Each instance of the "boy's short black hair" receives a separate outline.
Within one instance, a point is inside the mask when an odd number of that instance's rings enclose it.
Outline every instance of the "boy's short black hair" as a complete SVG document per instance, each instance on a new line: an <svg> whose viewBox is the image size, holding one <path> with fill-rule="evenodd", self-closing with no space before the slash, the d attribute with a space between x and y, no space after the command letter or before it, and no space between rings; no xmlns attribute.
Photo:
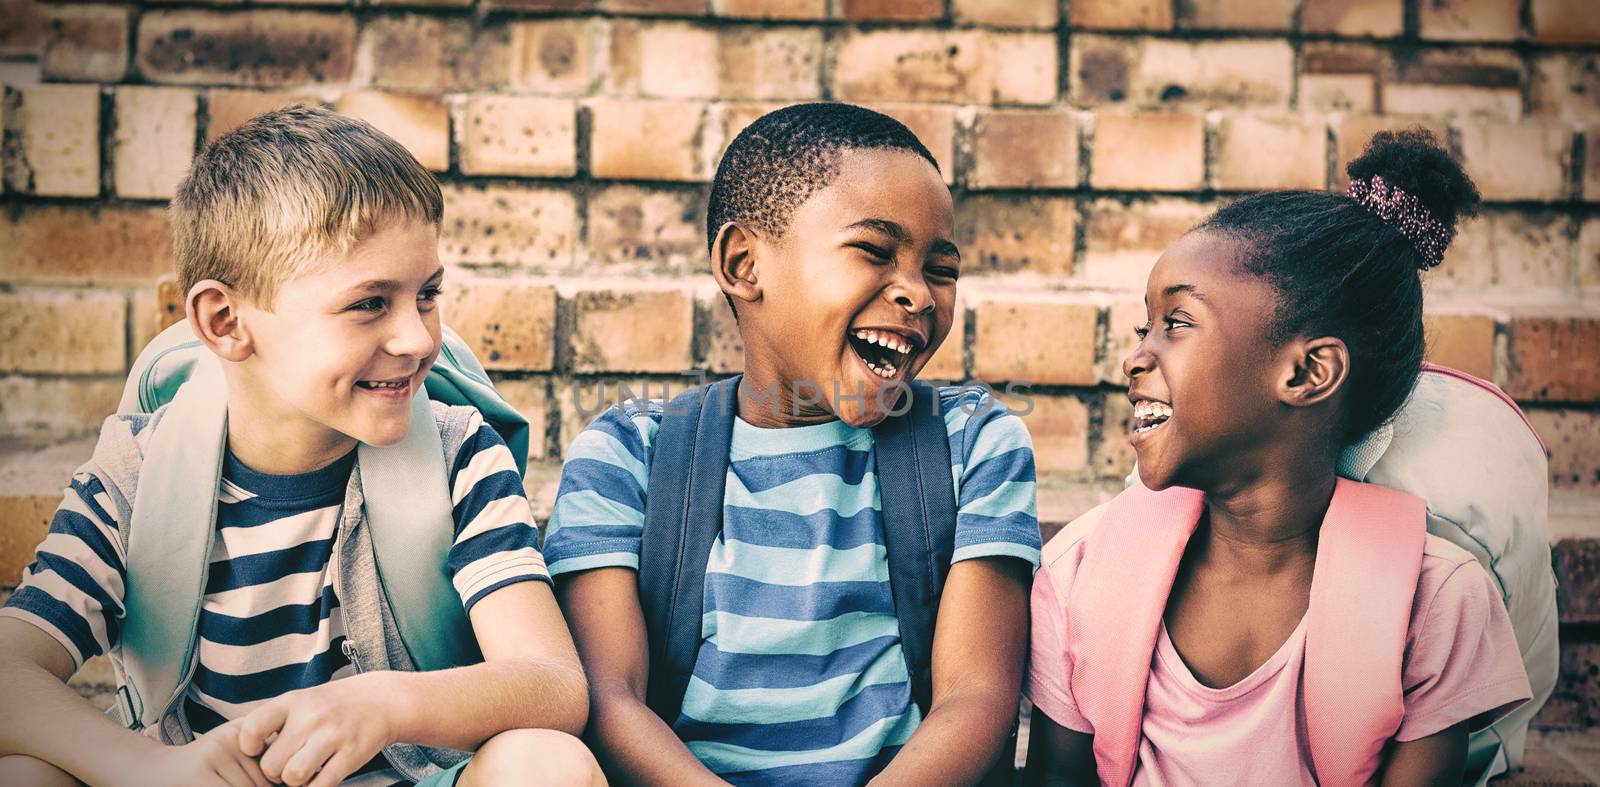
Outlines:
<svg viewBox="0 0 1600 787"><path fill-rule="evenodd" d="M721 159L710 192L706 223L708 250L714 243L718 230L728 222L737 222L774 235L784 233L795 209L815 192L827 186L837 174L838 154L844 150L875 149L903 150L921 156L938 170L938 165L929 151L903 123L878 112L844 103L808 103L789 106L762 116L735 137Z"/></svg>

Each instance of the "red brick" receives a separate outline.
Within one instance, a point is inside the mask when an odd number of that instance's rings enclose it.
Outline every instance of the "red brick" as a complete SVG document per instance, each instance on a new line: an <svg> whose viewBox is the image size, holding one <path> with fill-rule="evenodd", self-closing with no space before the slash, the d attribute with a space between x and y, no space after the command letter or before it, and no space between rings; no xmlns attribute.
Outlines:
<svg viewBox="0 0 1600 787"><path fill-rule="evenodd" d="M1370 74L1303 74L1299 78L1298 105L1300 109L1315 112L1347 112L1370 113L1375 110L1377 103L1378 78Z"/></svg>
<svg viewBox="0 0 1600 787"><path fill-rule="evenodd" d="M1218 127L1213 156L1212 184L1215 188L1244 190L1291 189L1323 189L1327 180L1327 126L1321 119L1313 116L1280 114L1268 115L1230 114L1223 115Z"/></svg>
<svg viewBox="0 0 1600 787"><path fill-rule="evenodd" d="M1095 368L1099 310L1097 303L1078 296L1052 295L1009 295L995 294L978 301L974 309L973 373L976 378L989 382L1020 381L1036 385L1093 385L1098 381Z"/></svg>
<svg viewBox="0 0 1600 787"><path fill-rule="evenodd" d="M1424 315L1426 342L1426 360L1468 373L1483 379L1493 379L1496 336L1496 320L1492 315L1465 313L1431 312Z"/></svg>
<svg viewBox="0 0 1600 787"><path fill-rule="evenodd" d="M1352 37L1369 36L1383 38L1400 36L1404 30L1404 13L1403 0L1318 0L1314 2L1301 4L1299 28L1305 33L1330 34Z"/></svg>
<svg viewBox="0 0 1600 787"><path fill-rule="evenodd" d="M934 101L964 103L1039 104L1054 102L1057 94L1057 46L1055 36L1044 33L1005 33L974 30L892 30L847 31L840 39L831 71L834 97L847 101Z"/></svg>
<svg viewBox="0 0 1600 787"><path fill-rule="evenodd" d="M1525 64L1515 52L1506 49L1479 47L1454 47L1447 49L1423 49L1396 60L1395 71L1384 86L1382 98L1383 111L1392 113L1465 116L1495 116L1515 119L1521 112Z"/></svg>
<svg viewBox="0 0 1600 787"><path fill-rule="evenodd" d="M562 295L573 311L572 333L567 339L570 354L567 368L576 373L613 372L678 373L692 368L694 300L692 291L684 287L644 288L631 284L615 288L578 290Z"/></svg>
<svg viewBox="0 0 1600 787"><path fill-rule="evenodd" d="M1600 413L1585 410L1528 408L1527 414L1536 431L1545 442L1550 454L1549 468L1551 488L1600 491ZM1591 610L1600 605L1600 595L1586 597ZM1588 543L1592 551L1600 546L1600 541L1590 539ZM1590 584L1600 581L1600 573L1588 579ZM1570 592L1567 599L1577 600Z"/></svg>
<svg viewBox="0 0 1600 787"><path fill-rule="evenodd" d="M1143 293L1150 270L1166 248L1210 213L1211 205L1170 198L1126 200L1098 199L1090 205L1085 232L1085 253L1079 261L1077 277L1097 286L1108 286Z"/></svg>
<svg viewBox="0 0 1600 787"><path fill-rule="evenodd" d="M1107 321L1105 341L1097 363L1099 383L1123 386L1128 385L1128 379L1122 369L1122 361L1139 344L1135 330L1147 322L1147 309L1141 300L1125 300L1112 303L1107 309ZM1117 397L1126 402L1125 397Z"/></svg>
<svg viewBox="0 0 1600 787"><path fill-rule="evenodd" d="M974 159L967 186L975 189L998 188L1070 188L1078 184L1079 154L1078 119L1074 113L1060 110L1019 110L993 109L978 111L974 131Z"/></svg>
<svg viewBox="0 0 1600 787"><path fill-rule="evenodd" d="M1089 29L1145 30L1170 30L1173 26L1173 3L1168 0L1076 0L1068 5L1071 27Z"/></svg>
<svg viewBox="0 0 1600 787"><path fill-rule="evenodd" d="M345 93L335 105L338 111L367 121L402 144L424 166L437 173L449 169L449 110L443 98L437 95L397 93L363 90Z"/></svg>
<svg viewBox="0 0 1600 787"><path fill-rule="evenodd" d="M1346 168L1351 161L1360 156L1374 135L1381 131L1399 131L1420 126L1434 134L1435 138L1442 142L1448 139L1448 129L1444 123L1436 120L1392 117L1361 114L1343 115L1334 122L1336 163L1334 168L1333 189L1342 192L1349 186Z"/></svg>
<svg viewBox="0 0 1600 787"><path fill-rule="evenodd" d="M576 102L570 99L516 96L476 95L465 99L457 129L459 148L459 168L464 175L570 176L576 173Z"/></svg>
<svg viewBox="0 0 1600 787"><path fill-rule="evenodd" d="M151 311L156 315L156 333L186 318L185 313L185 293L181 291L175 273L167 273L158 279L155 287ZM148 340L136 342L134 346L142 347L148 344Z"/></svg>
<svg viewBox="0 0 1600 787"><path fill-rule="evenodd" d="M828 11L827 0L711 0L711 11L714 15L739 18L783 20L821 20L826 18Z"/></svg>
<svg viewBox="0 0 1600 787"><path fill-rule="evenodd" d="M1590 0L1530 0L1530 8L1534 38L1542 42L1591 44L1600 43L1600 15Z"/></svg>
<svg viewBox="0 0 1600 787"><path fill-rule="evenodd" d="M1507 376L1502 388L1516 400L1593 402L1600 399L1600 355L1594 351L1600 344L1600 317L1589 315L1567 317L1513 316L1507 323L1508 337Z"/></svg>
<svg viewBox="0 0 1600 787"><path fill-rule="evenodd" d="M1089 469L1088 451L1089 411L1083 401L1075 397L1028 392L1033 410L1025 415L1020 413L1032 437L1036 469L1043 481L1046 476L1078 477Z"/></svg>
<svg viewBox="0 0 1600 787"><path fill-rule="evenodd" d="M526 66L527 60L512 56L511 29L503 26L479 28L465 18L438 18L414 14L394 17L384 16L369 20L361 29L360 44L363 62L370 63L373 86L428 91L491 89L505 86L511 80L513 64Z"/></svg>
<svg viewBox="0 0 1600 787"><path fill-rule="evenodd" d="M1175 106L1213 107L1224 106L1287 107L1292 88L1294 53L1288 42L1280 40L1225 40L1191 41L1150 38L1126 38L1083 34L1072 36L1070 58L1070 94L1075 104L1090 106L1125 103L1136 107Z"/></svg>
<svg viewBox="0 0 1600 787"><path fill-rule="evenodd" d="M1571 266L1575 233L1570 217L1557 212L1490 209L1458 226L1458 236L1446 252L1444 265L1427 273L1425 279L1432 286L1487 291L1492 283L1496 293L1523 291L1547 296L1570 289L1572 278Z"/></svg>
<svg viewBox="0 0 1600 787"><path fill-rule="evenodd" d="M1448 40L1484 40L1509 41L1517 39L1521 31L1520 14L1521 0L1429 0L1420 4L1420 34L1425 39Z"/></svg>
<svg viewBox="0 0 1600 787"><path fill-rule="evenodd" d="M1564 125L1520 121L1516 123L1497 121L1462 121L1459 128L1463 163L1484 198L1491 201L1560 200L1569 196L1568 173L1571 163L1572 131Z"/></svg>
<svg viewBox="0 0 1600 787"><path fill-rule="evenodd" d="M486 10L494 11L498 10L530 12L551 11L565 11L569 12L589 10L593 5L593 0L484 0L481 5ZM470 5L472 0L447 0L452 4ZM395 0L371 0L377 4L397 2ZM417 2L427 2L427 0L417 0ZM413 0L405 0L408 4Z"/></svg>
<svg viewBox="0 0 1600 787"><path fill-rule="evenodd" d="M1588 295L1600 293L1600 218L1588 218L1583 221L1581 225L1578 255L1578 280L1581 290Z"/></svg>
<svg viewBox="0 0 1600 787"><path fill-rule="evenodd" d="M1205 165L1205 123L1202 115L1191 113L1135 113L1101 112L1096 114L1089 181L1096 189L1178 191L1199 189L1204 185Z"/></svg>
<svg viewBox="0 0 1600 787"><path fill-rule="evenodd" d="M142 13L138 28L137 65L147 80L185 84L217 83L265 86L347 81L352 77L356 39L355 17L345 14L298 11L262 10L227 12L193 10L161 10Z"/></svg>
<svg viewBox="0 0 1600 787"><path fill-rule="evenodd" d="M472 5L472 0L368 0L372 6L383 8L464 8ZM515 7L550 5L544 0L486 0L485 4L486 8L503 9ZM293 0L299 2L329 5L344 5L348 0ZM570 5L582 7L583 3L577 2Z"/></svg>
<svg viewBox="0 0 1600 787"><path fill-rule="evenodd" d="M0 585L10 587L20 582L24 569L32 562L37 544L44 539L61 496L7 494L0 497L0 535ZM3 594L9 597L9 590Z"/></svg>
<svg viewBox="0 0 1600 787"><path fill-rule="evenodd" d="M42 50L49 32L47 17L50 6L35 0L0 0L0 19L7 19L7 24L0 27L0 57L35 58Z"/></svg>
<svg viewBox="0 0 1600 787"><path fill-rule="evenodd" d="M940 0L840 0L841 15L847 20L858 21L922 21L942 18L944 13L944 3Z"/></svg>
<svg viewBox="0 0 1600 787"><path fill-rule="evenodd" d="M116 127L114 135L113 180L117 195L133 199L169 199L174 195L177 185L188 171L195 149L198 99L191 89L130 86L116 88Z"/></svg>
<svg viewBox="0 0 1600 787"><path fill-rule="evenodd" d="M1529 79L1528 110L1530 115L1573 121L1593 122L1600 119L1600 54L1580 52L1565 53L1545 53L1534 55Z"/></svg>
<svg viewBox="0 0 1600 787"><path fill-rule="evenodd" d="M0 292L0 370L39 374L92 374L122 373L125 369L126 303L121 293L47 290Z"/></svg>
<svg viewBox="0 0 1600 787"><path fill-rule="evenodd" d="M956 219L956 239L963 252L962 276L1017 273L1048 277L1067 276L1072 272L1075 241L1074 229L1077 207L1072 197L970 195L958 203Z"/></svg>
<svg viewBox="0 0 1600 787"><path fill-rule="evenodd" d="M950 106L906 104L868 104L869 108L894 118L907 126L933 155L946 183L952 183L955 175L954 160L954 136L956 116L956 109Z"/></svg>
<svg viewBox="0 0 1600 787"><path fill-rule="evenodd" d="M985 25L1012 28L1055 28L1059 20L1059 10L1056 3L1045 0L952 0L952 12L958 24Z"/></svg>
<svg viewBox="0 0 1600 787"><path fill-rule="evenodd" d="M51 5L47 12L49 35L45 42L40 62L42 73L47 79L65 81L116 82L122 79L128 67L128 32L131 8L120 5Z"/></svg>
<svg viewBox="0 0 1600 787"><path fill-rule="evenodd" d="M637 95L662 98L709 98L717 95L719 86L718 35L715 29L685 22L644 20L618 20L612 24L610 32L609 68L606 74L606 93L615 96Z"/></svg>
<svg viewBox="0 0 1600 787"><path fill-rule="evenodd" d="M299 104L310 105L320 105L320 100L315 96L276 91L262 91L214 89L206 93L206 111L205 142L208 143L238 127L250 119L267 112Z"/></svg>
<svg viewBox="0 0 1600 787"><path fill-rule="evenodd" d="M1200 29L1287 31L1291 27L1294 12L1299 3L1292 0L1187 0L1182 7L1185 13L1181 21L1184 27Z"/></svg>
<svg viewBox="0 0 1600 787"><path fill-rule="evenodd" d="M556 294L553 286L517 281L457 276L447 280L441 308L444 321L458 332L487 370L508 371L547 371L553 367L555 347Z"/></svg>
<svg viewBox="0 0 1600 787"><path fill-rule="evenodd" d="M696 293L696 342L699 366L714 374L729 374L742 372L744 347L738 325L725 297L718 288L701 286Z"/></svg>
<svg viewBox="0 0 1600 787"><path fill-rule="evenodd" d="M468 264L510 266L537 270L547 266L561 267L571 262L575 240L577 209L573 195L566 190L505 185L475 186L448 184L444 188L445 206L440 245L440 258L448 264Z"/></svg>
<svg viewBox="0 0 1600 787"><path fill-rule="evenodd" d="M711 173L710 153L720 148L720 142L706 132L714 127L707 116L707 106L696 102L607 99L593 99L587 105L591 116L590 161L591 174L598 178L680 181L706 180Z"/></svg>
<svg viewBox="0 0 1600 787"><path fill-rule="evenodd" d="M605 50L598 42L602 36L601 23L593 20L573 19L540 19L512 23L510 29L510 49L511 53L510 84L515 90L564 95L576 95L588 92L598 80L595 67L596 53Z"/></svg>
<svg viewBox="0 0 1600 787"><path fill-rule="evenodd" d="M626 185L604 187L589 198L587 213L587 247L589 265L624 266L629 273L691 273L708 272L707 249L704 237L704 203L699 191L649 189Z"/></svg>
<svg viewBox="0 0 1600 787"><path fill-rule="evenodd" d="M35 436L57 441L68 435L93 434L116 409L123 384L121 378L42 378L19 375L0 376L0 431L9 436ZM0 582L14 582L16 575L0 567ZM10 530L16 523L7 517L7 526L0 529L0 534ZM0 546L0 555L14 554L15 550ZM56 499L45 514L43 523L47 523ZM27 555L32 555L32 543L27 545ZM54 479L63 485L67 478Z"/></svg>
<svg viewBox="0 0 1600 787"><path fill-rule="evenodd" d="M727 27L721 30L717 60L719 71L718 96L725 99L784 100L815 100L820 97L823 42L821 29L752 27Z"/></svg>
<svg viewBox="0 0 1600 787"><path fill-rule="evenodd" d="M64 204L50 205L15 205L0 213L0 278L10 282L29 283L119 285L149 283L172 270L171 231L162 207Z"/></svg>
<svg viewBox="0 0 1600 787"><path fill-rule="evenodd" d="M90 85L38 85L23 88L16 94L18 103L7 119L7 144L6 179L11 190L45 196L94 197L100 194L100 88Z"/></svg>
<svg viewBox="0 0 1600 787"><path fill-rule="evenodd" d="M1563 538L1552 545L1552 561L1556 576L1559 619L1562 623L1594 624L1600 622L1600 538ZM1590 414L1556 410L1555 415L1577 416L1574 420L1588 420L1590 440L1600 439L1600 420ZM1600 469L1600 460L1588 467L1591 472ZM1600 473L1591 480L1595 486L1600 486ZM1552 487L1558 484L1556 472L1552 472ZM1570 783L1582 783L1581 776Z"/></svg>
<svg viewBox="0 0 1600 787"><path fill-rule="evenodd" d="M630 14L661 15L704 15L707 11L707 0L596 0L597 8L602 11Z"/></svg>
<svg viewBox="0 0 1600 787"><path fill-rule="evenodd" d="M1103 397L1099 438L1094 451L1096 474L1103 479L1124 479L1132 470L1137 458L1129 440L1133 408L1123 391L1107 391Z"/></svg>

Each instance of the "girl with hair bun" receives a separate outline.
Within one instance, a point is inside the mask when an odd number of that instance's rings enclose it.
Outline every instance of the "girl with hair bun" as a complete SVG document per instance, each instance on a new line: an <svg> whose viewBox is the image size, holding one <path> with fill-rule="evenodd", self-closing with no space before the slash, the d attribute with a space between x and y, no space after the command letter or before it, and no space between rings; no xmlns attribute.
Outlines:
<svg viewBox="0 0 1600 787"><path fill-rule="evenodd" d="M1149 276L1139 345L1122 361L1134 410L1130 438L1138 458L1138 484L1069 525L1047 545L1032 595L1032 656L1027 691L1034 705L1028 772L1034 783L1137 785L1242 784L1303 785L1409 785L1461 783L1469 733L1493 722L1532 696L1515 638L1498 590L1470 553L1426 532L1426 504L1417 496L1337 477L1340 450L1391 419L1416 384L1423 358L1421 273L1439 265L1460 218L1475 212L1479 194L1459 166L1425 130L1378 134L1349 169L1348 194L1290 190L1248 196L1220 210L1167 249Z"/></svg>

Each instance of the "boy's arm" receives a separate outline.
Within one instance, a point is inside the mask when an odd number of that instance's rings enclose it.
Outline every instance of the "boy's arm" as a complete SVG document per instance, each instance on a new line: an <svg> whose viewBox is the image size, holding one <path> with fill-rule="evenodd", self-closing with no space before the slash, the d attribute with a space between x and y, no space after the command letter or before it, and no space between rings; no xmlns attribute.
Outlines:
<svg viewBox="0 0 1600 787"><path fill-rule="evenodd" d="M648 784L723 784L687 748L666 723L647 706L644 699L648 675L648 646L644 618L638 595L636 571L613 566L561 576L557 588L589 675L591 719L588 741L610 776L620 782Z"/></svg>
<svg viewBox="0 0 1600 787"><path fill-rule="evenodd" d="M1383 787L1425 787L1429 785L1458 785L1462 783L1465 770L1469 736L1466 722L1461 722L1435 734L1415 740L1394 743L1386 754L1379 782Z"/></svg>
<svg viewBox="0 0 1600 787"><path fill-rule="evenodd" d="M1036 706L1031 716L1029 736L1030 742L1023 782L1030 787L1067 787L1071 785L1093 786L1099 783L1093 751L1093 736L1058 725Z"/></svg>
<svg viewBox="0 0 1600 787"><path fill-rule="evenodd" d="M1003 556L964 560L952 566L941 598L932 654L933 701L927 717L887 768L873 781L877 784L970 784L978 782L995 763L1017 717L1023 668L1028 644L1030 565L1022 560Z"/></svg>

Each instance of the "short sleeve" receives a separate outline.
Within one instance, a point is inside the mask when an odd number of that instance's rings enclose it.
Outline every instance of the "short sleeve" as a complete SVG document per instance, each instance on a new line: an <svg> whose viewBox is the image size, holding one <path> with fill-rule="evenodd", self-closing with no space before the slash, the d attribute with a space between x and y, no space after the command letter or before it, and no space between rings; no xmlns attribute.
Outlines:
<svg viewBox="0 0 1600 787"><path fill-rule="evenodd" d="M1467 560L1453 568L1414 621L1403 672L1405 713L1396 740L1405 741L1420 739L1465 721L1473 731L1487 727L1531 697L1531 691L1509 616L1489 577L1475 561Z"/></svg>
<svg viewBox="0 0 1600 787"><path fill-rule="evenodd" d="M980 557L1008 556L1023 559L1035 568L1039 565L1041 545L1036 509L1036 473L1030 436L1022 420L984 391L964 391L946 399L945 419L950 440L958 508L952 563Z"/></svg>
<svg viewBox="0 0 1600 787"><path fill-rule="evenodd" d="M607 409L568 446L557 494L546 533L545 552L553 575L605 567L623 567L638 570L650 465L650 449L662 414L654 401L644 413L627 403Z"/></svg>
<svg viewBox="0 0 1600 787"><path fill-rule="evenodd" d="M76 666L113 648L119 640L120 623L124 614L125 558L116 520L110 512L116 510L99 477L82 469L72 479L31 564L24 573L21 583L1 611L0 615L26 621L53 637L72 655Z"/></svg>
<svg viewBox="0 0 1600 787"><path fill-rule="evenodd" d="M1029 666L1024 691L1037 710L1041 711L1059 726L1092 735L1092 726L1079 710L1073 698L1070 687L1072 668L1071 657L1066 648L1064 598L1057 590L1056 580L1050 567L1045 567L1035 574L1030 604L1031 613L1031 642Z"/></svg>
<svg viewBox="0 0 1600 787"><path fill-rule="evenodd" d="M478 601L504 586L525 581L551 581L538 546L538 535L522 481L511 452L497 432L474 411L466 430L467 437L457 454L450 475L455 533L446 568L465 608L469 611Z"/></svg>

